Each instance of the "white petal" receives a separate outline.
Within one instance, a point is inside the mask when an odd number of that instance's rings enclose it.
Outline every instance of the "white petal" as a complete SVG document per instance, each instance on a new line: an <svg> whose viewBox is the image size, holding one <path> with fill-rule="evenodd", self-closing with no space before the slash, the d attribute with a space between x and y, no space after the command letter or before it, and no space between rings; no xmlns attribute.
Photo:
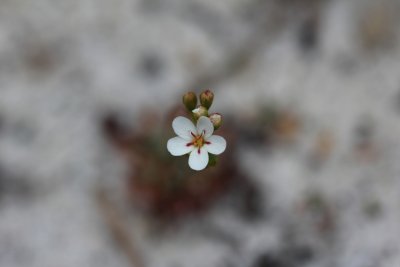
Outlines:
<svg viewBox="0 0 400 267"><path fill-rule="evenodd" d="M191 152L189 159L189 166L194 170L195 170L199 171L204 169L208 164L209 158L208 153L204 148L202 149L196 149Z"/></svg>
<svg viewBox="0 0 400 267"><path fill-rule="evenodd" d="M169 139L167 144L167 148L170 153L175 156L180 156L186 154L190 152L195 148L193 145L187 147L188 141L180 137L175 137L170 139Z"/></svg>
<svg viewBox="0 0 400 267"><path fill-rule="evenodd" d="M192 133L196 134L196 129L193 123L188 119L184 117L180 116L174 119L172 123L172 126L175 133L182 138L188 140L192 140L193 136L192 138L191 132Z"/></svg>
<svg viewBox="0 0 400 267"><path fill-rule="evenodd" d="M216 155L218 155L225 151L226 147L226 141L223 137L215 135L213 135L207 139L205 140L211 144L205 144L204 146L209 153Z"/></svg>
<svg viewBox="0 0 400 267"><path fill-rule="evenodd" d="M206 138L211 136L214 130L214 127L212 123L208 117L202 116L198 119L197 124L197 132L198 134L202 134L204 130L204 137L206 137Z"/></svg>

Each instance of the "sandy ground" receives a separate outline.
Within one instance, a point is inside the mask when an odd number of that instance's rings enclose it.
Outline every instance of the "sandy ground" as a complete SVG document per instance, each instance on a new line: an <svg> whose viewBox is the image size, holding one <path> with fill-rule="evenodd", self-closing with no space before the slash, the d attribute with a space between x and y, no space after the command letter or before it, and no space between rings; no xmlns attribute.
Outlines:
<svg viewBox="0 0 400 267"><path fill-rule="evenodd" d="M67 266L131 266L125 254L114 244L93 196L96 186L115 176L117 187L126 167L104 141L99 133L98 119L109 110L122 111L134 118L142 109L153 108L162 112L178 101L185 90L197 90L212 85L217 97L214 106L224 113L239 117L255 114L258 104L273 102L297 114L302 125L294 144L272 148L251 146L245 143L240 146L240 164L252 177L267 199L263 208L268 216L251 223L245 221L230 208L229 200L221 201L205 215L188 219L176 226L171 232L150 236L146 220L136 215L131 220L137 247L148 267L223 266L279 266L400 267L400 167L398 163L400 156L400 64L399 19L391 14L399 10L399 2L386 0L382 13L371 13L373 1L325 1L317 7L318 23L316 40L301 40L302 26L312 14L310 5L293 1L272 2L231 0L218 1L182 0L53 1L45 0L29 1L18 0L0 2L0 266L62 267ZM334 146L327 159L317 169L310 162L320 132L328 132ZM334 218L329 230L319 228L321 212L305 211L300 206L316 194L317 203ZM360 26L365 17L372 22L377 15L377 30ZM236 57L245 57L247 63L230 68L229 62ZM367 138L367 145L356 149L360 138Z"/></svg>

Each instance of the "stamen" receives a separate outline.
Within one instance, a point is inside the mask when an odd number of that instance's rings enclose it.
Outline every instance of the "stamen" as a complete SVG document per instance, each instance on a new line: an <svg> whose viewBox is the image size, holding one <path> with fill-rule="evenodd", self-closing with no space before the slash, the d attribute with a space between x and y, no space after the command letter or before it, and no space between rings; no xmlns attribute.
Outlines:
<svg viewBox="0 0 400 267"><path fill-rule="evenodd" d="M185 145L188 147L194 144L193 142L190 142Z"/></svg>
<svg viewBox="0 0 400 267"><path fill-rule="evenodd" d="M196 136L192 131L191 134L195 139L196 137Z"/></svg>
<svg viewBox="0 0 400 267"><path fill-rule="evenodd" d="M200 148L198 148L198 154L202 153L201 152Z"/></svg>
<svg viewBox="0 0 400 267"><path fill-rule="evenodd" d="M204 143L208 145L212 143L208 141L204 141Z"/></svg>

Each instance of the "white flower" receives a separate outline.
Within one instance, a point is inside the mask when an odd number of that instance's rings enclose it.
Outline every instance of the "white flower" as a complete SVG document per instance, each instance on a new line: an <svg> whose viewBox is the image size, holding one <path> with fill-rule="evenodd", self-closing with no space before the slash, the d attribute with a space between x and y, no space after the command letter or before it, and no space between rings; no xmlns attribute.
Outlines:
<svg viewBox="0 0 400 267"><path fill-rule="evenodd" d="M169 139L167 144L167 148L170 153L175 156L179 156L190 153L188 164L194 170L202 170L208 165L209 157L208 153L218 155L225 151L226 146L226 142L224 138L213 134L214 128L212 123L208 117L203 116L198 119L196 127L188 118L180 116L173 120L172 125L174 132L179 136Z"/></svg>

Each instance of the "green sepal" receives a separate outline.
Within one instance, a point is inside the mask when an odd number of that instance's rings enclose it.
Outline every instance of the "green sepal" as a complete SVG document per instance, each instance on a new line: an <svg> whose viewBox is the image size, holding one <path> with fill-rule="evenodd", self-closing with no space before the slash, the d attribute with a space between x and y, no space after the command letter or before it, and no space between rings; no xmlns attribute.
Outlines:
<svg viewBox="0 0 400 267"><path fill-rule="evenodd" d="M209 154L209 161L207 167L212 167L216 166L218 159L219 158L215 155L211 154Z"/></svg>

